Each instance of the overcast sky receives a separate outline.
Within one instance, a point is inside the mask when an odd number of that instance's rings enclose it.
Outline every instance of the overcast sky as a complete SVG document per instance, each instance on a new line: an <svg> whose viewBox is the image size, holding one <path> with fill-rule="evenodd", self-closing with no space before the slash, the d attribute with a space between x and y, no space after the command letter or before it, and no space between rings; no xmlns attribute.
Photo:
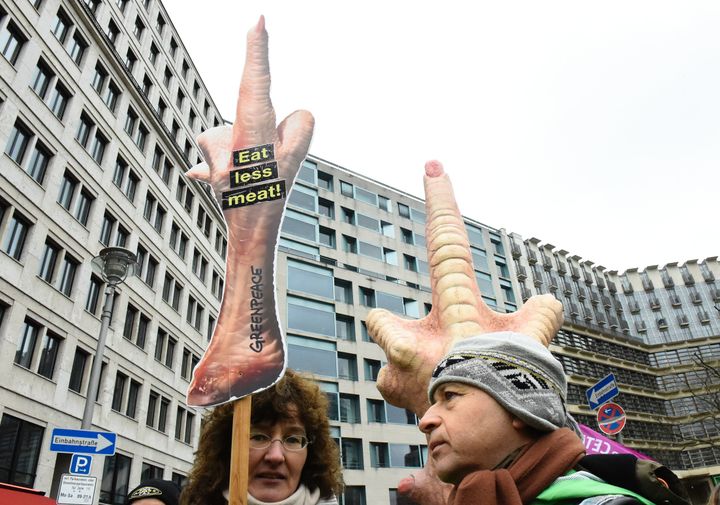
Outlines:
<svg viewBox="0 0 720 505"><path fill-rule="evenodd" d="M605 2L381 2L213 0L198 2L167 0L163 4L224 118L233 121L237 89L244 60L246 31L264 14L270 38L272 97L279 119L299 108L310 109L317 121L310 153L422 198L422 177L425 160L440 159L452 178L461 212L487 225L543 240L615 271L720 255L720 2L609 1Z"/></svg>

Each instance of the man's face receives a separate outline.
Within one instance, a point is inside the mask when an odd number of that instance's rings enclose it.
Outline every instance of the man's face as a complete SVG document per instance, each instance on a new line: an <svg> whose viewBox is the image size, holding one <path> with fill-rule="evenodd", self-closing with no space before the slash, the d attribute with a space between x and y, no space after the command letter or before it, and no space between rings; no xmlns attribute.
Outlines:
<svg viewBox="0 0 720 505"><path fill-rule="evenodd" d="M489 395L477 388L459 383L445 383L437 388L434 394L435 403L428 409L420 421L419 427L428 437L428 451L437 473L442 481L457 484L468 474L475 471L492 469L511 453L531 440L522 430L523 424L503 408Z"/></svg>
<svg viewBox="0 0 720 505"><path fill-rule="evenodd" d="M165 503L160 500L156 498L142 498L144 499L135 500L131 502L131 505L165 505Z"/></svg>

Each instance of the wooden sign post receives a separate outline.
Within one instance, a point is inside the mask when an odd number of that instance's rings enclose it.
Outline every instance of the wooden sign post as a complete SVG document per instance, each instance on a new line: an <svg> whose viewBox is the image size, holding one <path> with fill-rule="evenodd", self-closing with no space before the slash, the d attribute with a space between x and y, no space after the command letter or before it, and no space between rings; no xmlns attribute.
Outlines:
<svg viewBox="0 0 720 505"><path fill-rule="evenodd" d="M250 448L249 443L252 396L248 395L234 402L233 417L231 458L229 490L229 505L247 505L247 501L249 478L249 452Z"/></svg>

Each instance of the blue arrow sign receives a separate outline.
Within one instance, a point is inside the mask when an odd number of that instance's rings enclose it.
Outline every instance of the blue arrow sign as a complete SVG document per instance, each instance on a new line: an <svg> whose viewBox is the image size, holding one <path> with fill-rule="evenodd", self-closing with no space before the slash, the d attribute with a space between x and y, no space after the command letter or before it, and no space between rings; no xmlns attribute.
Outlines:
<svg viewBox="0 0 720 505"><path fill-rule="evenodd" d="M596 409L601 405L607 402L619 394L619 389L618 389L614 374L611 373L586 390L586 394L589 405L592 410Z"/></svg>
<svg viewBox="0 0 720 505"><path fill-rule="evenodd" d="M50 450L54 452L108 455L114 455L116 447L116 433L85 430L78 430L55 428L52 433Z"/></svg>

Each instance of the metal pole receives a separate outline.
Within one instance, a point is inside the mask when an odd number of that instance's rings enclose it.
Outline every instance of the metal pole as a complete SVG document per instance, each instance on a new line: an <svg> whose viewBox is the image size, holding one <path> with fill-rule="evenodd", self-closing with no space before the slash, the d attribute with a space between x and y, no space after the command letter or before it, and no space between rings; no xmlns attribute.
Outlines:
<svg viewBox="0 0 720 505"><path fill-rule="evenodd" d="M113 302L115 289L115 283L108 283L105 293L106 297L101 318L101 327L89 381L81 428L87 430L91 429L92 425L93 412L99 387L106 338L110 322Z"/></svg>

